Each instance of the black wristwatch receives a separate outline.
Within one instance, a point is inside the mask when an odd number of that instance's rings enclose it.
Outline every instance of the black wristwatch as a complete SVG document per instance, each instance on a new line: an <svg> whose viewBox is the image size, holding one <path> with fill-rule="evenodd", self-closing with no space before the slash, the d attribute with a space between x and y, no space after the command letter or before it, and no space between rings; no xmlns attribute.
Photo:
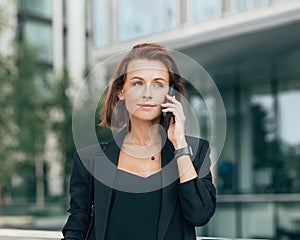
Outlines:
<svg viewBox="0 0 300 240"><path fill-rule="evenodd" d="M184 155L189 155L192 159L193 154L192 149L189 145L188 147L181 148L174 151L174 158L176 159L181 156Z"/></svg>

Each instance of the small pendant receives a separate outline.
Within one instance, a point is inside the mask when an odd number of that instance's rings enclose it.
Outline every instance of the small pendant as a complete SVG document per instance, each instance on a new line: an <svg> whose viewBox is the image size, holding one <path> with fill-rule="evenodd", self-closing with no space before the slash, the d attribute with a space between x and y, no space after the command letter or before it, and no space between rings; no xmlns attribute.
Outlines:
<svg viewBox="0 0 300 240"><path fill-rule="evenodd" d="M155 156L151 156L151 160L155 160Z"/></svg>

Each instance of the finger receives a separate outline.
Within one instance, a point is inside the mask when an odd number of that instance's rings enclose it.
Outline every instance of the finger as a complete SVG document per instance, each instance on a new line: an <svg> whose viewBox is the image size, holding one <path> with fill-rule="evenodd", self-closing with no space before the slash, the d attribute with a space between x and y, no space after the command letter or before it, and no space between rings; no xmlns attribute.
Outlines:
<svg viewBox="0 0 300 240"><path fill-rule="evenodd" d="M171 102L172 103L179 107L181 109L183 109L182 106L181 102L177 100L175 96L172 96L166 95L167 100L169 100L169 104Z"/></svg>
<svg viewBox="0 0 300 240"><path fill-rule="evenodd" d="M168 112L172 113L172 114L174 118L174 120L176 119L178 120L186 118L181 114L179 113L182 113L175 108L166 108L161 110L163 111L161 112Z"/></svg>
<svg viewBox="0 0 300 240"><path fill-rule="evenodd" d="M174 108L168 107L165 108L164 109L163 107L162 112L172 112L173 113L174 112Z"/></svg>
<svg viewBox="0 0 300 240"><path fill-rule="evenodd" d="M166 109L176 109L180 115L184 115L184 113L183 109L181 105L177 105L172 103L164 103L166 104L161 104L162 110L164 112L168 112L166 111L164 110Z"/></svg>
<svg viewBox="0 0 300 240"><path fill-rule="evenodd" d="M174 108L177 106L173 103L162 103L161 106L165 108L168 107Z"/></svg>
<svg viewBox="0 0 300 240"><path fill-rule="evenodd" d="M168 103L160 105L162 106L162 112L170 112L174 113L176 110L176 115L180 116L184 116L184 114L183 110L181 106L178 106L174 104L170 103Z"/></svg>
<svg viewBox="0 0 300 240"><path fill-rule="evenodd" d="M179 102L177 101L175 96L166 95L166 99L172 102Z"/></svg>

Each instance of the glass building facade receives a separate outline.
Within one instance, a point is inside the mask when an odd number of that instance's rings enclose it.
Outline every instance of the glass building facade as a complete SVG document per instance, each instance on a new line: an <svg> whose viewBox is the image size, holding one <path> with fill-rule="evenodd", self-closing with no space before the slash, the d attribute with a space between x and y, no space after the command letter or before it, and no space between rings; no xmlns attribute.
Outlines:
<svg viewBox="0 0 300 240"><path fill-rule="evenodd" d="M300 74L298 61L300 56L300 16L295 12L300 6L295 1L263 0L173 0L151 1L147 2L118 0L109 2L102 0L94 0L95 12L93 21L94 35L94 48L99 61L105 59L104 51L120 46L129 48L137 42L154 41L170 46L191 57L204 66L216 83L224 102L227 117L227 135L222 153L216 165L212 169L218 194L218 202L216 214L208 225L197 229L198 236L261 238L276 239L296 239L300 237L300 161L300 111L298 105L300 98ZM210 118L205 104L195 97L192 90L188 88L188 95L191 103L198 106L201 134L205 139L211 132ZM230 34L217 38L224 32L226 22L235 17L238 24L230 29ZM216 39L208 38L208 34L202 33L206 28L216 32ZM291 6L297 4L285 13L281 12L284 6ZM279 22L270 27L267 23L275 19ZM181 36L190 32L201 32L192 36ZM279 12L268 19L269 11ZM283 15L289 20L280 24ZM256 17L265 14L260 23ZM107 71L107 81L111 75L110 70ZM257 23L250 27L251 21ZM191 78L197 78L191 73ZM175 41L182 41L176 45ZM260 24L265 26L260 28Z"/></svg>
<svg viewBox="0 0 300 240"><path fill-rule="evenodd" d="M41 95L45 102L51 102L55 94L53 87L56 82L56 71L67 68L74 70L73 76L77 76L79 67L84 68L90 62L95 65L122 49L128 49L138 42L159 42L192 58L203 66L214 80L222 96L226 111L227 133L224 147L219 159L212 169L218 196L216 213L208 225L197 229L197 236L281 239L300 239L300 111L298 106L300 101L300 73L299 69L300 49L300 4L298 0L156 0L150 1L128 0L78 0L74 1L40 0L16 0L18 7L18 41L26 40L37 48L39 70L34 74ZM36 207L33 203L36 199L19 200L27 190L35 188L34 171L24 169L24 175L11 176L11 192L3 190L2 215L28 214ZM49 177L48 172L58 172L56 163L53 159L53 145L50 145L46 159L50 160L42 170L45 174L42 178L45 188L40 196L33 190L30 197L35 198L46 197L47 208L65 213L68 192L58 187L61 183L51 186L50 179L57 181L61 176L56 175ZM206 105L191 86L187 86L187 95L199 119L201 136L208 139L212 131L210 115ZM109 81L112 74L112 67L102 68L103 81ZM63 215L63 219L56 219L56 226L46 226L59 231L67 216ZM197 72L190 71L190 79L198 79ZM29 185L22 185L23 178L31 178ZM83 27L76 26L80 19L84 19ZM53 4L60 4L59 11ZM66 93L71 93L71 89L66 89ZM82 36L82 42L77 42ZM53 164L51 170L49 162Z"/></svg>
<svg viewBox="0 0 300 240"><path fill-rule="evenodd" d="M300 72L293 67L293 62L299 57L300 49L294 49L283 56L262 61L245 63L244 66L238 66L233 72L216 74L213 79L220 84L219 88L225 104L228 124L227 137L222 154L215 168L216 183L219 196L219 204L214 218L206 229L208 233L220 236L229 236L256 237L280 239L294 239L293 236L299 236L298 221L300 212L299 195L299 159L300 133L298 123L300 112L296 105L300 97ZM232 82L232 84L223 85L227 82Z"/></svg>
<svg viewBox="0 0 300 240"><path fill-rule="evenodd" d="M219 18L224 14L231 14L231 12L239 13L251 9L259 8L265 6L271 2L270 0L180 0L156 0L145 2L134 0L116 0L112 1L100 0L93 0L93 22L94 46L97 48L105 47L119 43L125 42L147 36L160 33L174 29L179 29L190 24L195 24L208 21Z"/></svg>

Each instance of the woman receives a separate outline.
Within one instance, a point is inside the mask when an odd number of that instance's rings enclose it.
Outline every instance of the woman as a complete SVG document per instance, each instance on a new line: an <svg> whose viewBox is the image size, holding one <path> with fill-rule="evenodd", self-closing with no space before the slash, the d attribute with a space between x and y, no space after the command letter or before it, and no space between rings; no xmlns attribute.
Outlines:
<svg viewBox="0 0 300 240"><path fill-rule="evenodd" d="M195 226L201 226L207 223L214 213L216 200L215 190L209 169L205 176L199 176L200 167L204 165L209 166L209 147L207 141L184 135L185 117L180 100L180 96L184 90L181 78L174 60L170 54L163 46L156 44L141 44L132 48L119 63L115 70L114 77L109 89L102 112L102 126L122 129L111 141L106 144L103 150L108 159L116 166L112 174L113 182L111 187L92 177L81 161L79 155L75 153L73 170L70 185L71 202L69 212L71 213L66 224L63 229L64 239L86 239L109 240L124 239L133 240L137 239L166 240L196 240ZM168 130L164 129L166 113L172 114L171 120ZM173 96L168 95L171 86L177 93ZM94 206L94 216L90 217L90 205ZM92 227L88 228L92 217Z"/></svg>

